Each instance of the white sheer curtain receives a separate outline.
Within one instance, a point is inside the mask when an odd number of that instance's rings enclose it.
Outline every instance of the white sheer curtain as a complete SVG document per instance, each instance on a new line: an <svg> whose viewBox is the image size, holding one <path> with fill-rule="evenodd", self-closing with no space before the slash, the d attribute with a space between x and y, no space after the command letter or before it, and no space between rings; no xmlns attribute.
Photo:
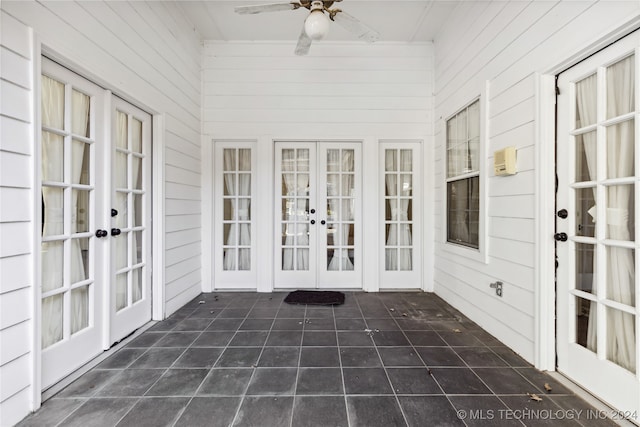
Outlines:
<svg viewBox="0 0 640 427"><path fill-rule="evenodd" d="M385 265L387 271L404 270L412 270L412 260L411 251L407 250L407 246L410 246L412 241L411 231L408 222L408 211L410 202L409 198L398 199L399 195L406 196L410 195L410 187L404 188L405 181L400 182L398 179L398 171L405 171L409 173L412 169L412 154L411 150L400 150L400 158L398 162L398 150L386 150L385 155L385 172L386 194L391 205L391 219L386 244L387 247L395 247L399 246L400 254L398 255L395 250L387 250L385 253ZM398 188L401 183L403 185L402 189Z"/></svg>
<svg viewBox="0 0 640 427"><path fill-rule="evenodd" d="M142 153L142 123L136 119L132 119L131 128L131 135L130 148L132 152L138 153ZM136 156L131 156L132 172L132 188L137 190L142 189L141 162L141 158ZM132 287L132 302L136 302L142 298L142 289L140 281L140 277L137 270L133 270L130 274L132 275L131 279ZM138 237L136 232L131 232L132 247L131 250L131 261L132 265L137 263L138 257ZM132 225L136 226L137 209L142 207L137 207L135 194L131 201L131 213Z"/></svg>
<svg viewBox="0 0 640 427"><path fill-rule="evenodd" d="M607 297L621 303L632 306L635 299L635 272L633 254L631 249L608 246L607 251ZM633 315L614 309L608 309L607 340L607 358L624 367L635 372L635 332ZM629 121L607 128L607 170L609 178L631 176L633 172L634 150L634 121ZM607 106L609 118L634 110L633 86L634 82L633 60L628 59L608 68ZM616 185L607 187L607 238L627 241L633 238L628 222L633 185ZM582 127L596 122L597 94L597 77L594 75L583 80L576 85L577 106L579 120L578 127ZM597 180L596 163L597 149L595 131L581 135L590 179ZM596 323L597 315L596 304L591 302L587 335L587 347L594 352L597 347ZM595 206L588 210L596 222ZM596 265L594 257L593 275L595 292Z"/></svg>
<svg viewBox="0 0 640 427"><path fill-rule="evenodd" d="M56 128L62 129L64 116L64 85L48 77L42 76L42 124ZM41 260L42 264L41 279L43 293L59 288L63 285L63 242L42 242L42 251ZM42 131L42 181L55 181L62 182L64 178L63 161L63 137L50 132ZM42 186L42 194L44 207L42 237L61 235L64 231L63 212L63 195L61 190L55 187ZM62 301L59 296L42 299L42 340L42 347L45 348L62 339Z"/></svg>
<svg viewBox="0 0 640 427"><path fill-rule="evenodd" d="M334 246L334 251L328 265L328 271L350 271L354 269L353 263L349 257L348 246L349 233L352 226L350 222L353 218L353 201L351 198L354 187L354 176L352 172L354 171L354 150L345 150L333 149L327 151L327 163L330 165L340 165L340 173L331 173L327 174L327 191L329 207L334 216L334 226L336 225L333 244ZM342 185L340 185L340 178L342 178Z"/></svg>
<svg viewBox="0 0 640 427"><path fill-rule="evenodd" d="M118 112L116 116L116 146L125 149L127 148L128 137L128 116L122 112ZM127 307L127 284L126 275L121 274L116 276L116 311ZM131 185L127 181L127 165L126 156L122 159L120 152L116 151L115 173L116 179L116 186L125 185ZM126 192L115 192L116 200L120 203L118 216L120 224L124 227L128 227L128 198ZM126 232L116 237L116 255L118 267L121 268L126 266L127 245L126 244Z"/></svg>
<svg viewBox="0 0 640 427"><path fill-rule="evenodd" d="M635 299L635 272L633 254L631 249L615 247L609 247L607 253L607 293L608 298L633 307ZM635 334L634 319L632 315L615 309L608 309L607 348L608 358L623 367L635 372ZM607 133L607 167L609 177L627 177L633 175L634 155L634 121L628 121L609 127ZM634 64L632 56L608 68L607 102L609 117L615 117L634 110ZM630 205L633 201L632 195L633 185L614 185L607 188L607 227L609 238L617 240L634 240L628 223Z"/></svg>
<svg viewBox="0 0 640 427"><path fill-rule="evenodd" d="M577 116L579 123L576 123L577 128L596 123L597 117L597 76L593 75L583 80L576 84ZM597 141L595 132L589 132L581 135L590 181L597 181ZM587 348L593 351L597 350L596 321L596 303L592 302L590 305L588 326L587 333ZM594 293L596 289L596 259L594 256L593 271L593 278L592 287ZM596 207L594 206L588 210L595 223L596 213ZM594 186L593 191L594 200L596 200L596 189Z"/></svg>
<svg viewBox="0 0 640 427"><path fill-rule="evenodd" d="M283 195L285 199L285 203L282 208L286 223L284 246L288 246L282 249L282 271L296 270L305 271L309 269L309 242L307 216L309 176L309 149L283 149L281 161L282 178L284 182Z"/></svg>
<svg viewBox="0 0 640 427"><path fill-rule="evenodd" d="M88 137L90 97L73 90L72 97L72 134ZM88 287L84 286L71 292L71 334L88 326ZM75 283L86 279L83 257L79 239L71 239L71 283ZM86 145L83 141L72 140L72 184L80 183ZM74 190L72 198L71 223L72 233L76 233L78 229L78 193Z"/></svg>
<svg viewBox="0 0 640 427"><path fill-rule="evenodd" d="M234 221L230 225L229 232L225 245L230 247L241 246L249 246L251 242L250 224L245 222L250 220L249 210L251 199L247 197L236 197L240 196L250 196L251 178L251 173L243 173L235 174L236 171L250 171L251 159L251 151L247 149L236 150L232 149L224 149L224 155L225 184L228 195L235 196L229 199L233 213L230 217L235 221L243 221L238 224ZM250 251L246 249L240 249L236 248L226 252L224 256L224 270L250 270L251 266ZM238 164L236 164L236 152L238 156ZM236 175L239 178L236 184ZM236 263L236 251L237 253L237 266Z"/></svg>

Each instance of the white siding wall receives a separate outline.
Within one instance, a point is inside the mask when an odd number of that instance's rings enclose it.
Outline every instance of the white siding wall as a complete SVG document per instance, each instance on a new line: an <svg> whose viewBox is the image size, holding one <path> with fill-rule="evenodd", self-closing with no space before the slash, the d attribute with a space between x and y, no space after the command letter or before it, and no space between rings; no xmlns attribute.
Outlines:
<svg viewBox="0 0 640 427"><path fill-rule="evenodd" d="M530 361L534 361L534 305L537 286L553 287L554 283L535 283L535 182L537 173L553 174L553 165L534 165L536 139L536 111L535 74L556 67L640 12L639 2L611 1L603 2L585 1L578 2L461 2L450 23L438 37L435 43L436 68L435 135L435 199L434 209L436 233L435 292L448 301ZM443 215L445 211L444 170L445 119L482 93L485 81L489 81L489 115L486 165L489 175L482 178L488 180L488 265L443 251L446 233ZM493 177L492 166L494 151L510 145L517 147L518 174L510 177ZM504 296L500 299L488 285L497 280L504 281Z"/></svg>
<svg viewBox="0 0 640 427"><path fill-rule="evenodd" d="M32 133L33 108L32 81L32 44L29 27L42 44L44 51L90 79L139 106L164 117L164 133L155 136L164 140L164 171L156 169L155 173L164 173L165 200L157 202L156 206L164 206L165 234L165 314L170 314L201 291L200 206L200 139L201 113L199 37L184 18L179 7L167 2L18 2L2 1L2 104L0 112L2 135L0 149L0 195L1 199L0 230L2 241L0 248L0 337L2 341L0 355L1 425L10 425L28 413L33 392L31 388L31 340L32 292L36 284L31 276L34 254L31 237L37 225L33 223L33 169L39 167L32 156L34 141Z"/></svg>
<svg viewBox="0 0 640 427"><path fill-rule="evenodd" d="M295 43L205 42L203 53L203 130L205 142L203 146L203 162L211 162L211 141L215 139L257 140L259 194L254 204L271 210L273 158L271 141L281 139L321 141L352 139L363 141L364 183L363 210L368 213L363 218L363 232L369 239L365 245L363 259L374 260L380 255L375 242L378 231L378 141L383 140L403 139L422 140L429 146L433 133L433 45L429 43L420 44L384 43L314 43L308 56L298 57L293 54ZM261 211L257 226L258 291L271 290L273 272L272 263L273 249L271 245L273 225L271 212ZM212 212L213 197L212 180L210 175L203 180L205 212ZM368 290L378 290L377 268L368 268L364 273L363 282ZM423 188L432 187L429 174ZM431 161L430 150L426 156ZM209 273L205 270L205 282Z"/></svg>
<svg viewBox="0 0 640 427"><path fill-rule="evenodd" d="M205 135L242 137L263 135L303 138L317 136L358 137L377 136L381 137L424 136L432 134L432 44L360 44L319 42L314 44L309 55L305 57L294 56L294 43L230 43L207 42L204 47L203 68L203 126Z"/></svg>
<svg viewBox="0 0 640 427"><path fill-rule="evenodd" d="M33 144L32 124L34 117L32 109L33 99L33 83L32 79L33 59L31 32L11 17L2 14L0 24L0 130L0 339L0 425L11 425L25 415L29 407L32 358L31 354L33 315L31 308L33 281L32 272L33 258L32 232Z"/></svg>

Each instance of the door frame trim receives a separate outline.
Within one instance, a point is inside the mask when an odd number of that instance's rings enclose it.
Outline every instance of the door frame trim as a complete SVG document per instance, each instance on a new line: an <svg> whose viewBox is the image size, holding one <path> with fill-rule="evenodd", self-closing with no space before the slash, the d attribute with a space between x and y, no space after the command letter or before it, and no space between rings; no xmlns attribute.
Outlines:
<svg viewBox="0 0 640 427"><path fill-rule="evenodd" d="M537 243L535 253L535 263L534 340L534 365L538 370L556 371L556 336L555 243L553 236L555 229L555 205L556 201L555 184L556 161L555 157L556 137L556 75L573 66L623 37L640 28L640 16L636 16L605 34L599 36L593 41L564 60L535 74L535 150L534 154L536 167L535 192L535 239ZM555 284L545 286L542 284ZM546 167L540 165L552 165Z"/></svg>

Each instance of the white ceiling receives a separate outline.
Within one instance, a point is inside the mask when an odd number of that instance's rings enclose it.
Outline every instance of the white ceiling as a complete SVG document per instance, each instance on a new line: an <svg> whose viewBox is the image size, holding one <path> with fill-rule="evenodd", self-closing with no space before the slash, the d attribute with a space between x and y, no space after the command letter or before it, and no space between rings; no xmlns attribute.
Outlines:
<svg viewBox="0 0 640 427"><path fill-rule="evenodd" d="M266 13L255 15L239 15L234 12L234 7L244 5L252 5L269 3L290 2L275 0L254 0L248 1L230 0L186 1L178 0L177 2L204 40L243 41L274 41L297 40L309 10L302 8L297 10ZM334 4L333 8L337 7L352 15L379 32L381 41L410 42L430 41L435 39L436 35L459 3L465 0L389 0L385 1L367 0L345 0ZM333 22L326 40L332 41L352 41L356 38Z"/></svg>

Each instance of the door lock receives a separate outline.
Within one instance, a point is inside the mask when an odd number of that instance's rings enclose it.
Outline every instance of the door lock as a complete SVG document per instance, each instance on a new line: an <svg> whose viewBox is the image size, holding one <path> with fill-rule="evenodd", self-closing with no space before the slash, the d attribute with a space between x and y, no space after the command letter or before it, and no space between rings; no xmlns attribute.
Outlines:
<svg viewBox="0 0 640 427"><path fill-rule="evenodd" d="M562 209L557 212L557 216L560 218L565 219L568 217L568 211L566 209Z"/></svg>
<svg viewBox="0 0 640 427"><path fill-rule="evenodd" d="M109 234L108 233L107 231L102 229L98 229L95 233L96 237L100 238L105 237Z"/></svg>
<svg viewBox="0 0 640 427"><path fill-rule="evenodd" d="M113 236L117 236L121 234L121 230L117 228L112 228L111 231L111 235Z"/></svg>
<svg viewBox="0 0 640 427"><path fill-rule="evenodd" d="M568 240L568 236L566 233L562 232L558 233L557 232L554 236L554 239L557 241L561 241L563 242Z"/></svg>

